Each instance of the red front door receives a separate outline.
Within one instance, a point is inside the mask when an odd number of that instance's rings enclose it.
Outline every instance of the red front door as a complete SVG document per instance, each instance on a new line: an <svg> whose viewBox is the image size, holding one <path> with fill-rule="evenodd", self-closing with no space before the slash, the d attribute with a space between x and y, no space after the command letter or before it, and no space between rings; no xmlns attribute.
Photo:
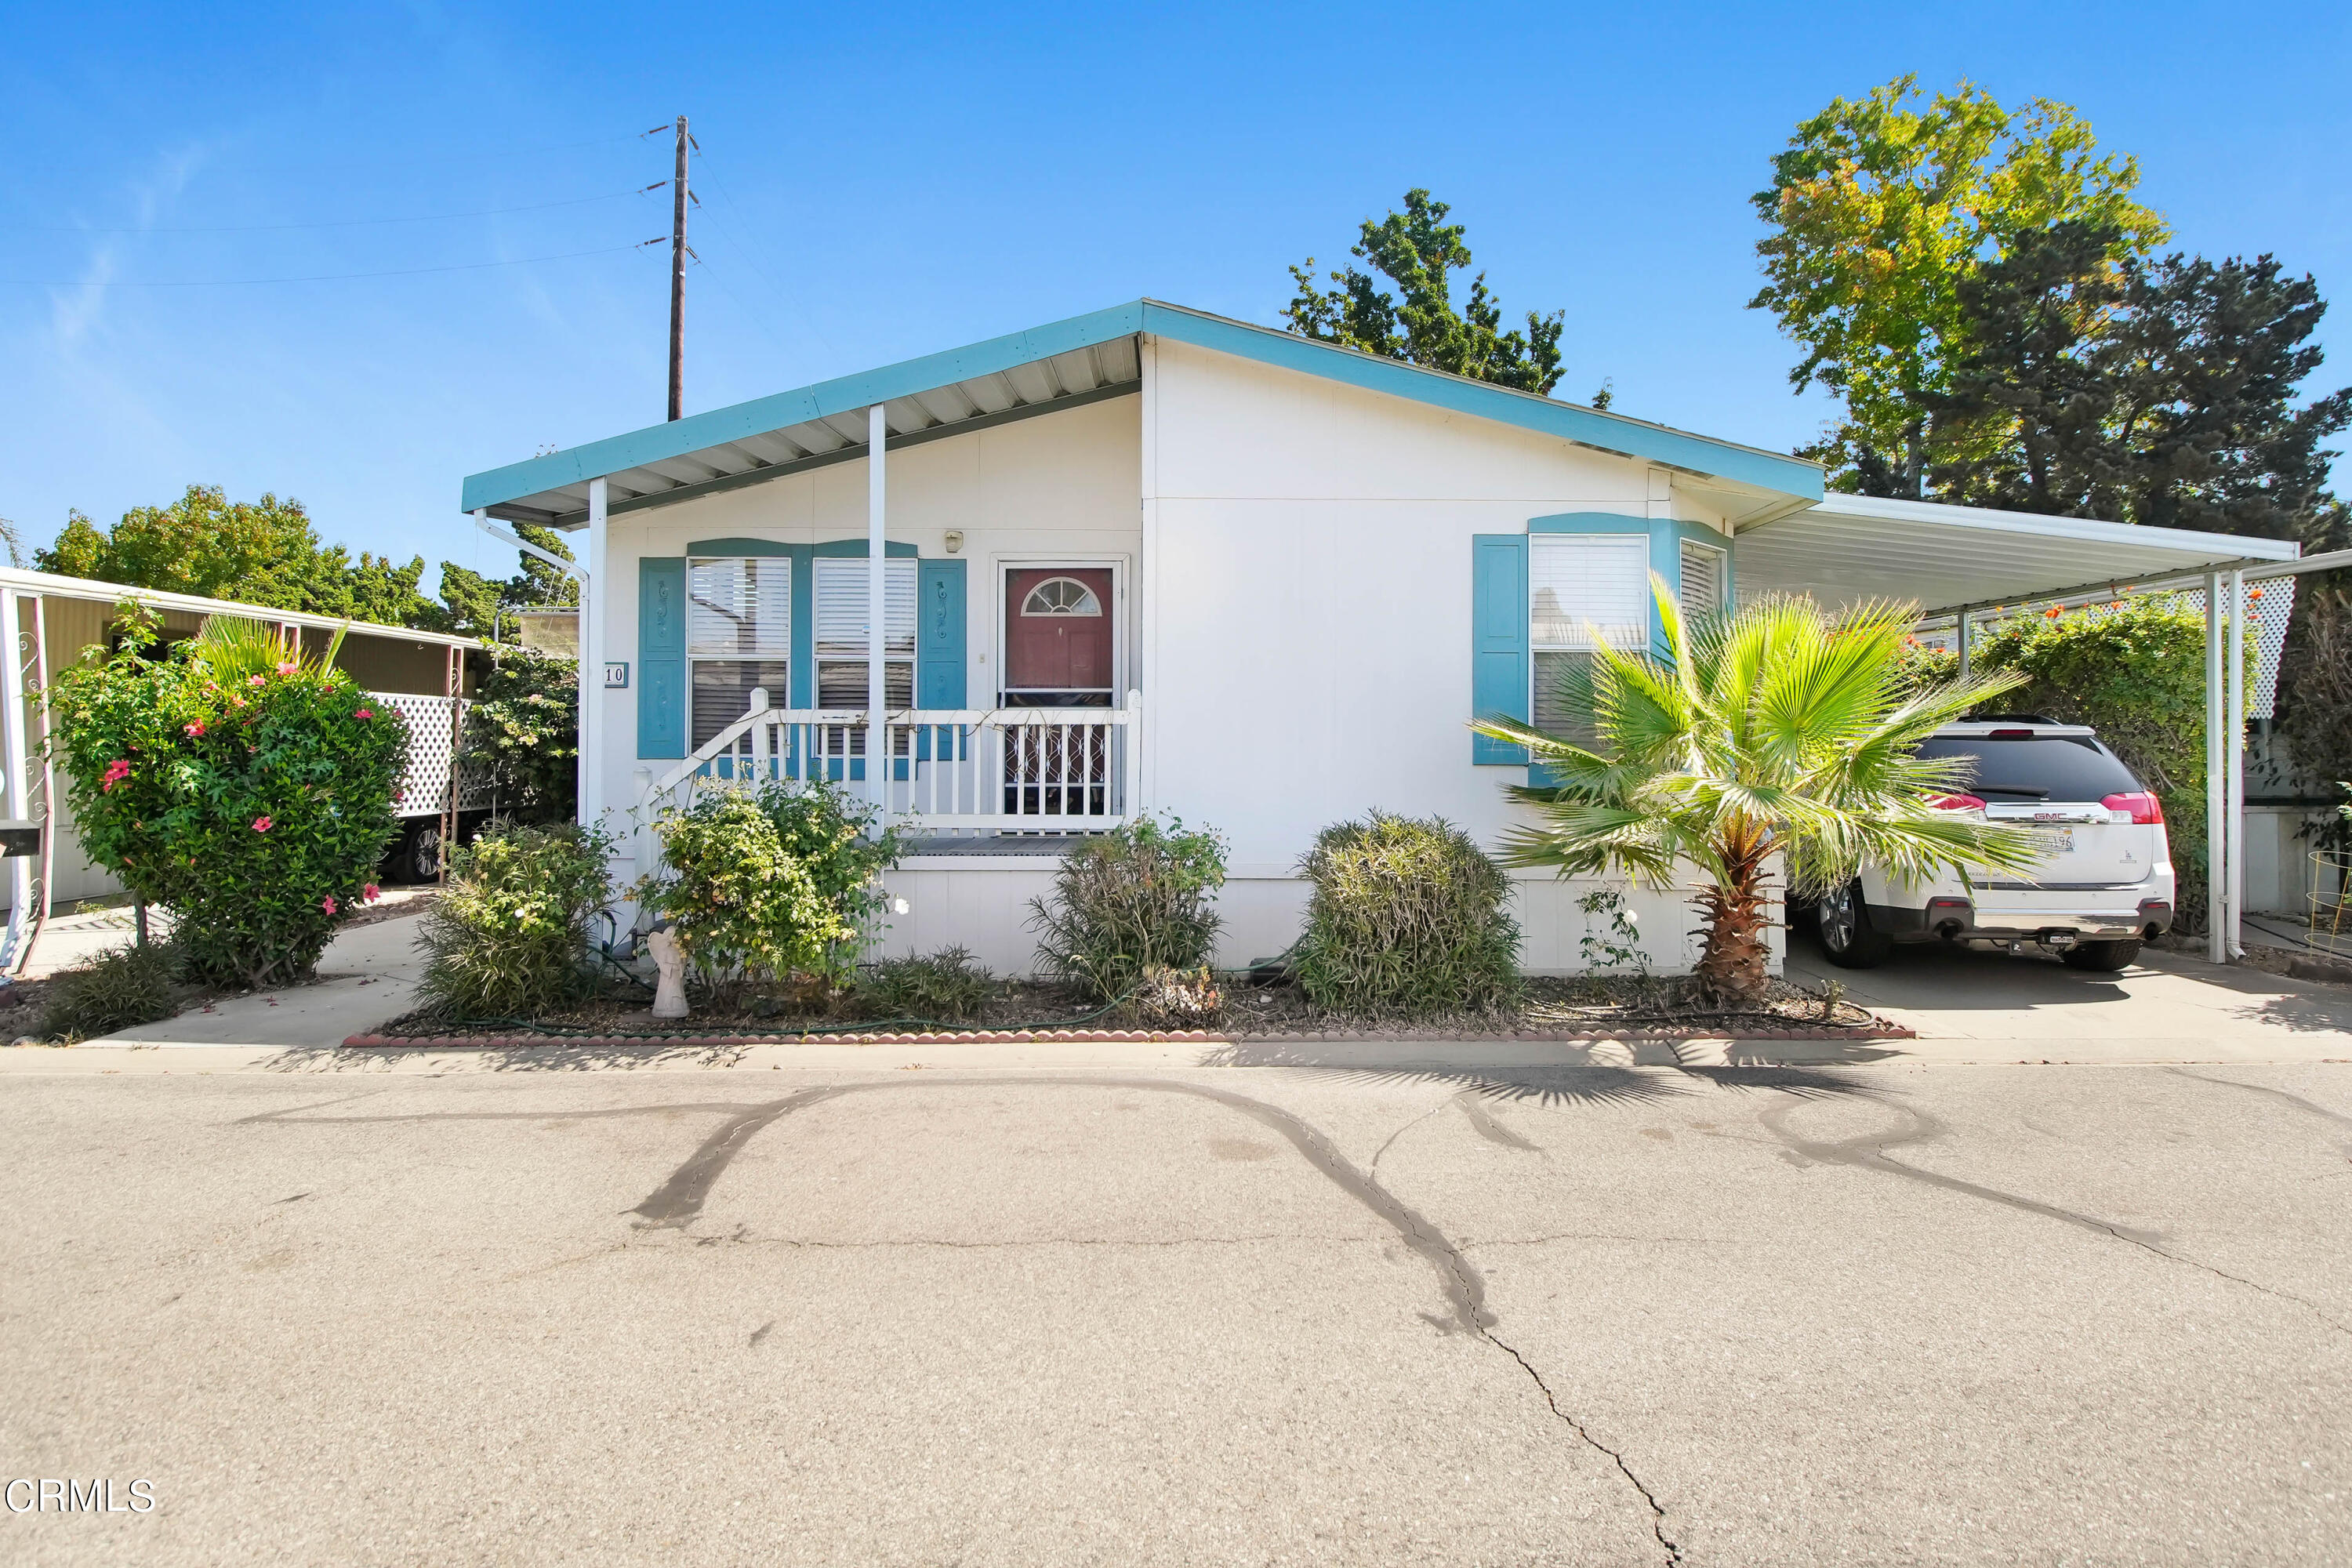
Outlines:
<svg viewBox="0 0 2352 1568"><path fill-rule="evenodd" d="M1008 570L1005 576L1007 620L1003 700L1006 706L1114 706L1114 631L1112 572L1108 568L1024 568Z"/></svg>

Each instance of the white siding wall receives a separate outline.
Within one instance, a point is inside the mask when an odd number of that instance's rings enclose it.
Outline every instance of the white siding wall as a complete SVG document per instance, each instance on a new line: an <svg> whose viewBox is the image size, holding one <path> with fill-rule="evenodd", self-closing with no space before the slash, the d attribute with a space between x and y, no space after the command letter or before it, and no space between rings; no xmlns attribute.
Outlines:
<svg viewBox="0 0 2352 1568"><path fill-rule="evenodd" d="M1378 808L1450 819L1490 847L1518 816L1501 790L1522 771L1470 763L1471 537L1523 531L1529 518L1582 510L1722 523L1674 492L1665 475L1639 461L1161 340L1147 353L1144 500L1152 570L1146 609L1147 785L1151 803L1227 834L1237 883L1225 900L1229 927L1223 960L1236 963L1280 951L1295 935L1306 892L1291 871L1321 826ZM1520 883L1525 966L1537 972L1576 970L1584 919L1572 905L1584 890L1543 877ZM1635 897L1654 965L1685 969L1693 952L1678 897Z"/></svg>

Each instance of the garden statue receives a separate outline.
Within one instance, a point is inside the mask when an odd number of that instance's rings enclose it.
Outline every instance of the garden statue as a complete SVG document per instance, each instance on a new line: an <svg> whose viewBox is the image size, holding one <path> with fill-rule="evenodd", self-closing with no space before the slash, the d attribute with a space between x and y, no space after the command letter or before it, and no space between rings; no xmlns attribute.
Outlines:
<svg viewBox="0 0 2352 1568"><path fill-rule="evenodd" d="M684 956L675 934L666 927L653 931L646 938L646 947L654 958L658 973L658 985L651 1015L657 1019L683 1019L689 1014L682 980Z"/></svg>

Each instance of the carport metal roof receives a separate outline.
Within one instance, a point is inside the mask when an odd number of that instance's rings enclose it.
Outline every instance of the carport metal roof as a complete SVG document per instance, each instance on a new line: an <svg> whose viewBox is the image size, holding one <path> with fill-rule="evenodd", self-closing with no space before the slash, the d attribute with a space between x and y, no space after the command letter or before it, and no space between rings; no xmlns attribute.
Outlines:
<svg viewBox="0 0 2352 1568"><path fill-rule="evenodd" d="M1737 535L1737 575L1741 593L1799 592L1838 604L1873 598L1918 601L1927 615L2085 594L2109 586L2297 558L2301 546L2291 542L1931 503L1832 494L1811 508L1741 529Z"/></svg>

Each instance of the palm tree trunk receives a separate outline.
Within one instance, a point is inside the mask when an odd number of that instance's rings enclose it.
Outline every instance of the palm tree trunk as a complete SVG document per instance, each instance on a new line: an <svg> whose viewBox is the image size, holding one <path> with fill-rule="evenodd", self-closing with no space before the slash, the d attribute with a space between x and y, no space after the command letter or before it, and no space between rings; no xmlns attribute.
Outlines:
<svg viewBox="0 0 2352 1568"><path fill-rule="evenodd" d="M1695 972L1702 1002L1744 1009L1762 1006L1769 988L1769 952L1765 865L1769 854L1769 840L1761 833L1742 831L1723 847L1724 877L1702 889L1697 899L1706 922L1702 952Z"/></svg>

